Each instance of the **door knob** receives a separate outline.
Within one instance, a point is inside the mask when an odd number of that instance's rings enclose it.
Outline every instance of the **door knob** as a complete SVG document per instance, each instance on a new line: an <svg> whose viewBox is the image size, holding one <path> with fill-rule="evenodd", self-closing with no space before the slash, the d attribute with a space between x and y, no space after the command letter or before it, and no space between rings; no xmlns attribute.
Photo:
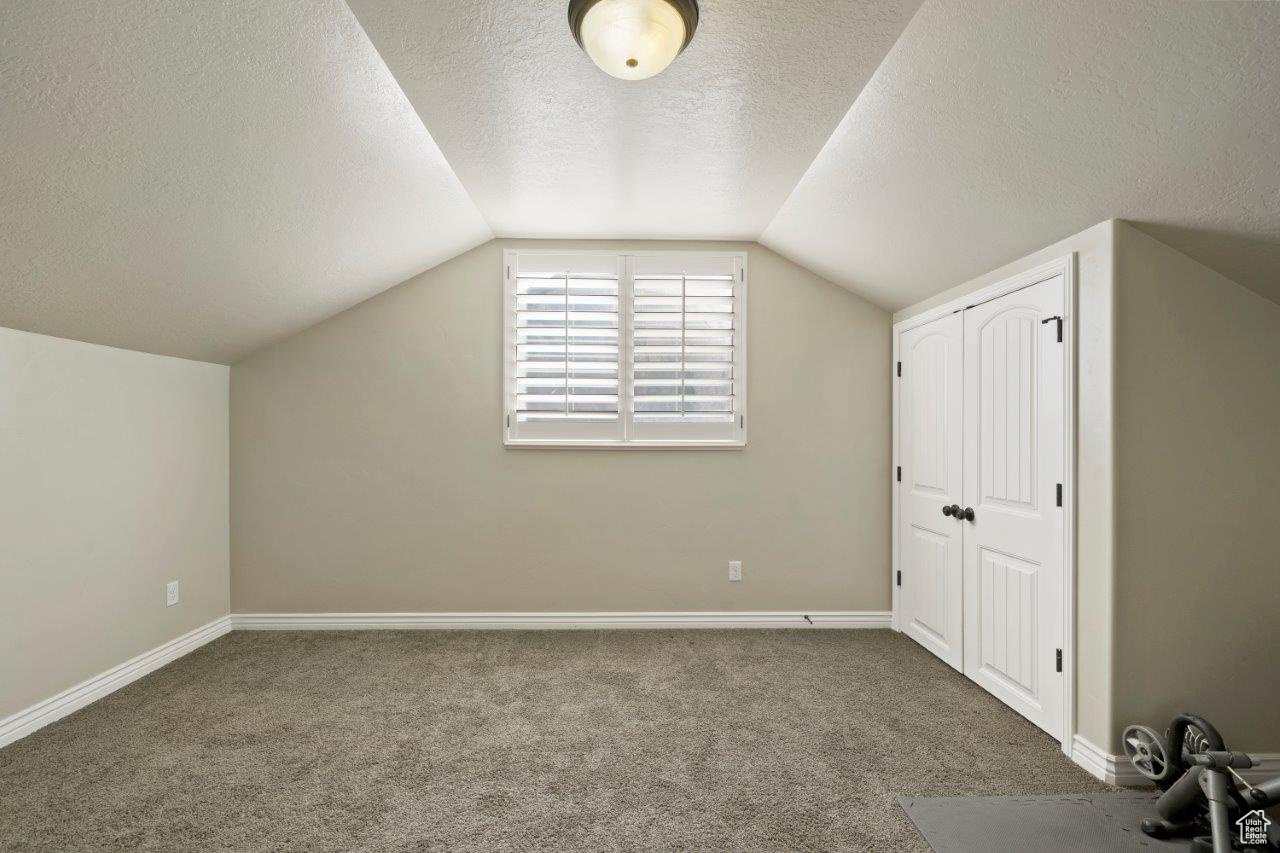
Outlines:
<svg viewBox="0 0 1280 853"><path fill-rule="evenodd" d="M973 521L975 517L975 511L970 507L962 509L957 507L954 512L955 518Z"/></svg>
<svg viewBox="0 0 1280 853"><path fill-rule="evenodd" d="M959 518L962 511L958 505L953 504L953 505L944 506L942 510L943 516L955 516Z"/></svg>

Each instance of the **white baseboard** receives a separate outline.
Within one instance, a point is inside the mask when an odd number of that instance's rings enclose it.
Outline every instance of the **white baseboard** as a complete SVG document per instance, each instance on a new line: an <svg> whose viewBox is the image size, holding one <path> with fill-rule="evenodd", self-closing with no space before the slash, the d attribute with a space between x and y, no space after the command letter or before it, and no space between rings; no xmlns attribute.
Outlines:
<svg viewBox="0 0 1280 853"><path fill-rule="evenodd" d="M720 611L715 612L496 612L446 613L259 613L231 614L232 625L237 630L344 630L367 629L664 629L699 628L822 628L833 629L864 628L890 628L890 612L740 612Z"/></svg>
<svg viewBox="0 0 1280 853"><path fill-rule="evenodd" d="M115 691L232 630L230 616L224 616L97 675L71 688L0 721L0 747L7 745Z"/></svg>
<svg viewBox="0 0 1280 853"><path fill-rule="evenodd" d="M104 672L0 721L0 747L7 745L115 691L232 630L465 629L605 629L670 628L889 628L889 612L815 612L807 614L772 612L599 612L525 613L503 612L481 613L297 613L235 614L224 616Z"/></svg>
<svg viewBox="0 0 1280 853"><path fill-rule="evenodd" d="M1096 778L1113 785L1132 787L1150 787L1151 783L1134 768L1125 755L1118 756L1110 754L1082 736L1078 734L1073 737L1071 756L1072 760Z"/></svg>
<svg viewBox="0 0 1280 853"><path fill-rule="evenodd" d="M215 620L0 721L0 748L92 703L232 630L537 629L666 629L699 628L888 629L892 620L890 612L717 612L576 612L370 613L280 613L232 614ZM1097 778L1109 784L1134 787L1151 787L1124 756L1111 755L1078 733L1072 739L1071 760ZM1280 753L1257 755L1260 764L1240 774L1252 783L1280 775Z"/></svg>
<svg viewBox="0 0 1280 853"><path fill-rule="evenodd" d="M1109 784L1130 787L1153 787L1151 783L1134 768L1126 756L1109 754L1078 733L1073 739L1071 758L1077 764L1097 778ZM1238 771L1241 776L1254 784L1280 775L1280 753L1260 754L1249 752L1260 761L1251 769Z"/></svg>

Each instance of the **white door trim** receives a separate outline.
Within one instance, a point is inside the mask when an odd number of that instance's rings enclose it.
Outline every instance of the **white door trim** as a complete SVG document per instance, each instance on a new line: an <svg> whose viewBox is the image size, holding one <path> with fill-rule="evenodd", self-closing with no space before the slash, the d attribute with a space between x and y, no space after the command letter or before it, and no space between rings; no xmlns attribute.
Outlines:
<svg viewBox="0 0 1280 853"><path fill-rule="evenodd" d="M1075 663L1076 517L1076 438L1075 319L1077 300L1077 256L1070 253L894 324L892 340L892 412L893 420L891 469L889 473L893 497L891 511L892 548L890 581L892 594L891 628L896 631L902 631L899 621L899 587L896 581L900 570L899 489L897 470L899 464L900 384L896 369L900 359L900 338L904 332L937 319L1061 275L1064 281L1062 313L1064 357L1063 410L1064 421L1063 570L1063 730L1061 744L1064 754L1071 756L1076 730L1075 703L1077 673Z"/></svg>

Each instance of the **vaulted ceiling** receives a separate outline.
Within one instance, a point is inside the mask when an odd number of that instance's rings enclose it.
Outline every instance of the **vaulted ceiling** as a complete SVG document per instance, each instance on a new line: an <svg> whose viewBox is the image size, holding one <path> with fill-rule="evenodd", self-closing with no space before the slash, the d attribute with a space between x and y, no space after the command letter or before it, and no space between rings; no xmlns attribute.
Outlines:
<svg viewBox="0 0 1280 853"><path fill-rule="evenodd" d="M1280 302L1280 3L1117 0L1000 2L996 0L927 0L767 230L762 242L892 310L906 306L1106 219L1123 218L1246 286Z"/></svg>
<svg viewBox="0 0 1280 853"><path fill-rule="evenodd" d="M3 0L0 14L0 325L157 353L227 362L268 341L306 327L492 237L492 232L343 0L100 0Z"/></svg>
<svg viewBox="0 0 1280 853"><path fill-rule="evenodd" d="M565 0L182 0L105 0L95 3L8 0L0 15L0 325L149 351L226 362L356 303L494 236L728 238L758 240L890 310L902 307L1109 217L1123 217L1246 286L1280 302L1280 3L1101 0L1049 4L1035 0L702 0L702 21L692 45L665 74L636 84L607 78L578 50L565 23Z"/></svg>
<svg viewBox="0 0 1280 853"><path fill-rule="evenodd" d="M619 81L600 72L576 44L566 23L567 0L349 0L351 8L496 233L509 236L713 238L758 239L902 32L920 0L701 0L701 23L691 47L665 72L644 82Z"/></svg>

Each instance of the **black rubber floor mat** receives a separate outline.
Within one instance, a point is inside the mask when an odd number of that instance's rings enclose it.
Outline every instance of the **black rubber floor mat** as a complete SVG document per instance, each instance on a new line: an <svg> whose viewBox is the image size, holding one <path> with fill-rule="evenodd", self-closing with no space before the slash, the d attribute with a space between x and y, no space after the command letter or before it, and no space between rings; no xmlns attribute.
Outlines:
<svg viewBox="0 0 1280 853"><path fill-rule="evenodd" d="M1154 794L1105 794L1011 797L900 797L899 803L936 853L988 853L1006 850L1075 853L1118 853L1186 850L1188 841L1160 841L1145 836L1139 828L1142 818L1156 816Z"/></svg>

